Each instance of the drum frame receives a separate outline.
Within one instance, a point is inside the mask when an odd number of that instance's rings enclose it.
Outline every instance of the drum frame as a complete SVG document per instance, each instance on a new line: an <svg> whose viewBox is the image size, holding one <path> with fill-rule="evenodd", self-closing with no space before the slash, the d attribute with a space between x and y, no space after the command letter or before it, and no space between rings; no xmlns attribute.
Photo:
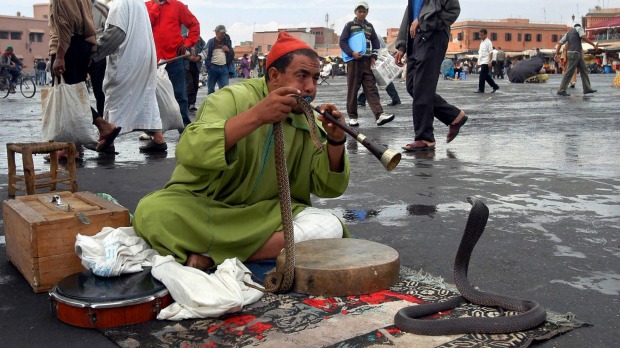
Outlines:
<svg viewBox="0 0 620 348"><path fill-rule="evenodd" d="M49 291L50 311L56 315L58 319L68 324L80 327L89 328L107 328L141 323L155 319L158 313L174 301L166 288L154 294L137 298L118 301L97 302L77 300L69 298L58 293L58 287L56 286Z"/></svg>

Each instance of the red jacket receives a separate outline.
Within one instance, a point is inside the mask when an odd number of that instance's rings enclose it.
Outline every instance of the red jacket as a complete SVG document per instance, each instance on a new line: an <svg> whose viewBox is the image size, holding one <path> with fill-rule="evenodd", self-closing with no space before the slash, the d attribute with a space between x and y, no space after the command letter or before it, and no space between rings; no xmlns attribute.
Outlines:
<svg viewBox="0 0 620 348"><path fill-rule="evenodd" d="M157 4L151 1L146 2L146 6L149 14L157 53L157 60L170 59L177 56L176 49L183 44L188 48L194 46L200 37L200 26L198 21L195 16L191 13L186 5L179 1L175 0L167 0L161 4ZM188 36L184 39L181 35L181 24L185 25L188 29Z"/></svg>

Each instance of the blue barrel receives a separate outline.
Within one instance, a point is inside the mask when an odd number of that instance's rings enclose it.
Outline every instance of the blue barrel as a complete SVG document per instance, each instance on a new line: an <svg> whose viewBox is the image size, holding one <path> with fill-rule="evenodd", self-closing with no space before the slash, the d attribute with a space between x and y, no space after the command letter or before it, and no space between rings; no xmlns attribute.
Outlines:
<svg viewBox="0 0 620 348"><path fill-rule="evenodd" d="M604 68L604 73L606 74L610 74L611 72L611 66L607 65Z"/></svg>

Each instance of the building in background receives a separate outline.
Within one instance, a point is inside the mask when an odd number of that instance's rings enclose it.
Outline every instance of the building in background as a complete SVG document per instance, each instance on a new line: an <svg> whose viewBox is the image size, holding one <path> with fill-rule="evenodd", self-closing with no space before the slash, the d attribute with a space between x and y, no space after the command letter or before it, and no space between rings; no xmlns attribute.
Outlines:
<svg viewBox="0 0 620 348"><path fill-rule="evenodd" d="M459 56L477 54L480 44L479 30L483 28L487 29L489 38L495 47L500 47L508 54L518 55L524 51L528 51L537 48L544 50L554 50L559 41L569 28L566 24L533 23L529 19L513 18L498 20L471 20L456 22L452 25L451 30L450 40L447 51L449 55Z"/></svg>
<svg viewBox="0 0 620 348"><path fill-rule="evenodd" d="M620 45L620 8L604 8L596 7L590 10L582 19L582 24L586 31L586 33L590 39L599 43L599 46L616 46Z"/></svg>
<svg viewBox="0 0 620 348"><path fill-rule="evenodd" d="M0 48L3 52L8 45L13 46L14 52L24 65L24 71L27 73L33 73L35 68L34 63L35 60L44 59L49 57L49 44L50 36L48 24L49 10L49 3L33 4L33 9L34 17L27 17L18 12L15 16L0 15Z"/></svg>

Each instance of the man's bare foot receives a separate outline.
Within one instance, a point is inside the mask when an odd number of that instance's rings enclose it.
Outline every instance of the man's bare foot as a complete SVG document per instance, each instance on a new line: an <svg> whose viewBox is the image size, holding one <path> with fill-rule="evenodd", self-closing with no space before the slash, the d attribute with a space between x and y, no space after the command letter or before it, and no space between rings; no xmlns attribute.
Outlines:
<svg viewBox="0 0 620 348"><path fill-rule="evenodd" d="M465 112L463 111L462 110L459 114L451 124L452 125L456 125L461 122L461 121L465 115Z"/></svg>
<svg viewBox="0 0 620 348"><path fill-rule="evenodd" d="M207 271L210 268L214 266L214 262L211 258L201 254L190 253L185 264L186 266L198 269L203 271Z"/></svg>

